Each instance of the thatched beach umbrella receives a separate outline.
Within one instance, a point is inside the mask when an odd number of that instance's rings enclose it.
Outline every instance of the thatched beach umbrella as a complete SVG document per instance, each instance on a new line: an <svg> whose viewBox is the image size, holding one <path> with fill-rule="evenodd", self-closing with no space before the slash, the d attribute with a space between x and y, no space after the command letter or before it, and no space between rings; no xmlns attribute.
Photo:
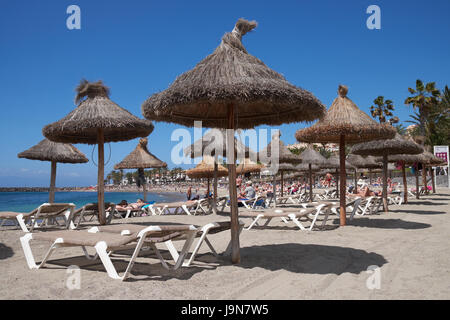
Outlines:
<svg viewBox="0 0 450 320"><path fill-rule="evenodd" d="M301 152L300 156L302 160L302 165L306 164L308 167L310 186L310 202L314 201L313 200L313 181L312 176L313 166L317 166L317 169L326 162L326 158L324 157L310 146L308 146L305 150Z"/></svg>
<svg viewBox="0 0 450 320"><path fill-rule="evenodd" d="M428 167L442 163L442 160L431 153L431 152L425 150L421 153L416 155L397 155L389 156L388 159L389 162L399 162L405 164L411 164L411 165L420 163L422 166L422 180L425 190L427 190L427 182L425 170ZM418 166L415 171L416 183L416 188L418 191L419 187ZM435 192L434 180L434 176L431 171L432 176L433 192ZM419 199L419 192L416 193L416 198ZM421 147L423 145L418 145Z"/></svg>
<svg viewBox="0 0 450 320"><path fill-rule="evenodd" d="M51 175L49 193L49 203L53 203L55 195L55 187L57 163L86 163L88 160L85 155L72 145L67 143L57 143L44 139L34 146L18 154L18 158L24 158L32 160L49 161L51 162Z"/></svg>
<svg viewBox="0 0 450 320"><path fill-rule="evenodd" d="M432 185L433 193L436 193L436 187L435 183L434 168L432 167L438 166L444 164L446 165L446 162L442 159L438 157L431 153L430 152L431 156L428 162L428 169L429 169L432 181Z"/></svg>
<svg viewBox="0 0 450 320"><path fill-rule="evenodd" d="M239 164L236 169L236 173L239 175L255 172L260 172L263 167L264 169L264 165L263 164L259 164L255 162L254 162L249 158L245 158L242 163Z"/></svg>
<svg viewBox="0 0 450 320"><path fill-rule="evenodd" d="M214 158L210 156L204 156L202 160L196 167L192 169L186 170L186 175L190 178L207 178L207 190L209 195L210 189L210 179L212 178L223 177L228 175L228 170L224 167L216 162Z"/></svg>
<svg viewBox="0 0 450 320"><path fill-rule="evenodd" d="M81 143L98 145L98 183L97 187L99 208L99 218L100 224L106 224L106 217L103 204L104 202L104 142L111 142L125 141L140 137L146 137L153 131L154 127L150 121L138 118L119 106L109 99L109 89L104 85L102 81L94 82L89 82L83 79L77 89L77 95L75 101L78 106L64 118L58 121L48 125L43 128L43 135L52 141L67 143Z"/></svg>
<svg viewBox="0 0 450 320"><path fill-rule="evenodd" d="M144 169L149 168L166 168L167 164L156 157L156 156L149 152L147 146L148 142L148 138L141 138L138 144L134 150L120 162L114 166L114 170L127 169L138 169L139 174L139 178L144 177ZM146 201L146 185L145 180L142 183L143 189L143 193L144 201Z"/></svg>
<svg viewBox="0 0 450 320"><path fill-rule="evenodd" d="M184 149L184 155L193 158L201 156L214 156L214 170L217 171L218 161L218 157L221 156L225 158L228 156L227 151L231 152L231 148L227 148L226 139L226 131L223 129L213 128L206 133L203 137ZM235 137L234 138L234 158L251 157L256 159L256 153L246 146ZM213 182L214 193L213 210L216 215L217 212L216 204L217 202L217 175L215 175Z"/></svg>
<svg viewBox="0 0 450 320"><path fill-rule="evenodd" d="M346 181L346 172L344 164L345 158L345 143L351 143L349 144L379 139L387 139L392 138L395 134L395 129L389 125L377 123L355 105L347 96L348 87L340 85L338 89L338 97L334 100L325 117L309 128L298 130L296 134L297 141L304 142L339 143L340 161L341 165L340 169L341 181ZM345 213L346 207L346 201L345 197L346 193L345 187L346 183L341 183L340 192L340 226L346 225L346 217Z"/></svg>
<svg viewBox="0 0 450 320"><path fill-rule="evenodd" d="M276 125L289 122L310 121L320 118L324 115L325 109L321 102L309 92L292 85L280 74L267 67L263 62L247 52L242 43L242 37L257 26L256 22L239 19L235 25L233 31L224 35L220 44L213 53L208 56L194 67L177 78L168 89L162 92L155 94L145 101L142 107L143 115L147 118L153 120L179 123L188 126L193 126L194 120L201 120L203 126L217 128L227 128L227 140L231 146L234 136L234 130L238 128L252 128L259 125ZM231 228L232 262L237 264L240 260L239 245L237 196L236 183L235 159L227 159L229 170L229 187L231 203Z"/></svg>
<svg viewBox="0 0 450 320"><path fill-rule="evenodd" d="M429 160L428 159L423 153L419 154L413 154L415 155L407 154L401 154L389 155L387 160L388 162L401 163L403 168L407 165L412 165L425 162ZM417 190L416 194L416 198L419 199L420 198L418 190L419 190L419 183L418 172L417 168L413 171L415 171L416 189ZM404 177L403 184L404 182L405 193L407 193L407 186ZM407 203L407 197L403 200L406 200L405 202ZM379 159L382 161L382 158ZM405 172L405 176L406 178L406 174Z"/></svg>
<svg viewBox="0 0 450 320"><path fill-rule="evenodd" d="M383 156L383 189L382 194L384 207L384 211L388 213L387 190L387 176L388 156L398 154L420 154L424 149L414 142L404 139L400 134L396 134L393 139L378 140L357 144L352 147L351 153L361 155ZM403 174L405 174L404 165L402 167ZM404 185L406 180L406 174L404 177ZM405 189L405 193L407 193L407 189Z"/></svg>

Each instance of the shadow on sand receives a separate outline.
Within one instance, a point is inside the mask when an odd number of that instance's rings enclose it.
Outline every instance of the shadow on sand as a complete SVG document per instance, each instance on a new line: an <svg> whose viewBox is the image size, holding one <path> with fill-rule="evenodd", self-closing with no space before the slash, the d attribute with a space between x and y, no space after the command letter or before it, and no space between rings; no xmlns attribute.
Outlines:
<svg viewBox="0 0 450 320"><path fill-rule="evenodd" d="M9 247L2 243L0 243L0 260L3 260L12 257L14 255L14 251Z"/></svg>
<svg viewBox="0 0 450 320"><path fill-rule="evenodd" d="M347 225L352 226L372 228L395 229L403 229L410 230L419 229L423 229L431 227L431 225L423 223L407 221L399 219L379 219L359 218L355 218L355 219L347 221ZM334 223L339 223L339 220L335 220Z"/></svg>
<svg viewBox="0 0 450 320"><path fill-rule="evenodd" d="M367 270L369 266L375 265L379 267L388 262L384 257L376 253L353 248L312 244L308 244L287 243L285 244L279 244L245 247L241 249L241 263L235 266L251 269L257 267L272 271L281 270L285 270L297 273L320 274L334 274L338 275L347 272L358 274L363 271Z"/></svg>
<svg viewBox="0 0 450 320"><path fill-rule="evenodd" d="M152 251L143 251L139 256L149 260L142 262L135 262L133 268L130 273L132 275L126 280L130 282L154 280L159 281L164 281L175 278L181 280L186 280L191 278L195 274L203 271L216 269L218 265L223 264L222 258L216 258L210 254L198 254L193 264L188 268L183 267L176 270L168 270L163 267ZM65 269L71 266L78 266L81 270L98 271L105 274L100 276L108 277L105 269L102 263L99 259L92 261L86 259L85 256L76 256L74 257L50 260L45 265L45 269ZM129 250L125 250L111 256L111 259L117 272L121 275L125 272L129 262L129 258L133 252ZM167 251L162 251L163 258L170 264L173 265L171 258ZM60 268L54 266L60 266Z"/></svg>
<svg viewBox="0 0 450 320"><path fill-rule="evenodd" d="M444 211L434 211L418 210L400 209L393 210L391 209L390 208L389 212L400 213L405 213L416 214L427 215L446 214L448 213Z"/></svg>
<svg viewBox="0 0 450 320"><path fill-rule="evenodd" d="M437 206L446 205L449 203L443 202L439 202L423 200L413 200L409 199L407 204L410 205L416 205L433 206Z"/></svg>

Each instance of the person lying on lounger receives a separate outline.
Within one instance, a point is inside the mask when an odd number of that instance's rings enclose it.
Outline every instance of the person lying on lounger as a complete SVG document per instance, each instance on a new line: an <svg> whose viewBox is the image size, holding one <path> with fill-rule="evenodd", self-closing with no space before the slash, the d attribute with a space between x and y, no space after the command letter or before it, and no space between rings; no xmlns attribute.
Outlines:
<svg viewBox="0 0 450 320"><path fill-rule="evenodd" d="M371 191L368 186L365 187L359 190L359 192L355 194L350 194L353 196L366 197L373 196L377 196L379 195L378 192Z"/></svg>

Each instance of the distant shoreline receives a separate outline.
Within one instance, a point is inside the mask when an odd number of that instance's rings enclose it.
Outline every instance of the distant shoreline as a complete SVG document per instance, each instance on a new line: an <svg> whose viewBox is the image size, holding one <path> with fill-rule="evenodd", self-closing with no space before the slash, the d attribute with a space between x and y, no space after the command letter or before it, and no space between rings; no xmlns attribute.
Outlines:
<svg viewBox="0 0 450 320"><path fill-rule="evenodd" d="M152 193L186 193L188 187L185 185L147 185L146 191ZM0 192L49 192L49 187L0 187ZM136 186L106 186L104 192L131 192L142 193L143 189ZM55 191L58 192L97 192L97 189L94 187L63 187L61 188L56 188ZM201 184L197 185L192 185L193 191L198 190L197 192L201 191L206 190L206 186Z"/></svg>

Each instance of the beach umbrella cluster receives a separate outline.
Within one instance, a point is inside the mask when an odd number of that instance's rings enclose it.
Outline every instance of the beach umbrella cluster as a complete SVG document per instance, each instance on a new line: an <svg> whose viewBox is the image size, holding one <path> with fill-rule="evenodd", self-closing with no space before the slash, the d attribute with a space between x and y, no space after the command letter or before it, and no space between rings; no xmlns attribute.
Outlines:
<svg viewBox="0 0 450 320"><path fill-rule="evenodd" d="M293 165L297 164L301 164L302 160L300 156L293 153L287 147L280 139L281 135L280 130L277 133L273 135L272 139L267 146L258 153L258 157L260 161L266 165L268 165L272 159L278 162L278 170L272 174L274 174L274 182L273 189L274 202L276 205L276 182L275 177L277 172L281 173L281 196L283 196L284 180L284 172L289 171L296 171Z"/></svg>
<svg viewBox="0 0 450 320"><path fill-rule="evenodd" d="M310 146L306 148L301 152L300 156L302 160L302 164L297 166L297 170L301 170L306 169L309 175L310 195L310 203L313 199L313 185L312 172L320 169L320 166L326 164L326 158L324 157Z"/></svg>
<svg viewBox="0 0 450 320"><path fill-rule="evenodd" d="M384 211L388 213L387 187L388 156L398 154L420 154L424 149L414 142L404 139L397 133L393 139L376 140L364 143L357 144L352 147L351 153L359 155L365 155L382 156L383 168L383 187L382 192ZM404 187L406 188L405 178L404 180ZM407 188L404 192L407 193Z"/></svg>
<svg viewBox="0 0 450 320"><path fill-rule="evenodd" d="M49 203L54 203L55 195L55 187L56 177L57 163L70 163L74 164L79 163L86 163L89 161L84 154L71 144L65 143L56 143L44 138L43 140L36 145L18 154L18 158L24 158L32 160L49 161L51 162L51 175L49 193Z"/></svg>
<svg viewBox="0 0 450 320"><path fill-rule="evenodd" d="M71 142L98 146L98 178L97 188L100 225L106 223L104 203L104 144L141 138L135 149L120 162L113 169L138 169L141 178L146 168L164 168L168 166L149 151L147 136L155 130L152 121L174 123L193 128L196 121L201 121L202 127L211 128L202 138L183 150L185 156L193 158L201 156L202 160L195 168L185 171L189 178L206 178L208 182L208 194L210 190L210 179L214 178L214 196L213 209L216 214L217 178L228 176L231 216L231 259L233 263L240 263L239 227L237 199L236 175L259 171L275 163L276 171L272 172L274 196L276 206L276 175L280 171L281 193L283 197L284 177L285 172L292 172L288 179L307 172L310 186L310 201L313 200L313 173L323 169L335 169L336 179L340 202L340 226L346 225L346 170L355 170L355 188L357 188L356 168L372 169L381 167L373 156L382 156L383 180L383 201L387 212L387 176L388 162L398 161L402 163L406 199L405 164L422 163L423 167L442 163L428 154L418 145L399 136L390 124L376 122L365 113L347 96L348 88L344 85L339 85L338 94L328 110L312 93L287 81L284 76L268 67L264 62L247 52L242 41L243 37L257 27L257 22L239 18L232 30L224 35L215 50L190 69L178 76L166 90L153 94L142 103L141 110L145 119L138 118L111 100L109 88L101 81L93 82L82 80L76 89L77 93L75 100L76 108L60 120L47 125L42 130L46 139L30 149L18 154L18 157L52 162L49 202L53 202L57 162L68 163L81 163L89 161ZM256 153L236 138L236 130L253 128L260 125L272 126L287 123L309 122L317 120L311 127L297 130L295 137L299 142L316 143L339 143L339 154L325 158L310 145L299 155L292 153L281 140L279 130L264 149ZM353 145L350 155L346 158L345 149L347 144ZM219 157L227 159L227 169L219 163ZM143 185L144 200L146 200L145 181Z"/></svg>
<svg viewBox="0 0 450 320"><path fill-rule="evenodd" d="M215 187L213 206L214 213L216 213L216 209L215 202L216 204L217 180L218 177L223 177L228 175L228 171L225 167L218 163L213 157L209 156L204 156L202 160L196 167L192 169L186 170L186 175L190 178L207 178L207 191L209 196L210 190L210 179L214 178Z"/></svg>
<svg viewBox="0 0 450 320"><path fill-rule="evenodd" d="M191 127L195 121L202 121L202 125L206 127L227 129L227 135L228 145L232 145L235 129L243 129L252 128L259 125L278 125L284 123L315 120L324 116L325 107L312 93L291 84L280 74L266 66L261 60L249 54L242 43L242 37L257 27L257 22L249 21L241 18L236 23L232 31L224 35L221 42L214 52L202 60L192 69L177 77L168 89L150 96L142 106L142 114L148 119L158 121L172 122ZM227 159L229 174L229 191L231 203L231 236L232 262L237 264L240 260L238 216L235 159Z"/></svg>
<svg viewBox="0 0 450 320"><path fill-rule="evenodd" d="M214 157L214 173L216 173L218 169L218 157L228 158L227 152L234 152L233 156L236 160L239 157L249 157L256 158L256 153L246 146L234 136L233 142L234 144L232 148L228 147L226 139L226 132L224 129L212 128L200 139L199 139L189 146L184 149L184 155L193 158L200 156L210 156ZM217 214L216 202L217 204L217 183L218 175L215 174L213 178L213 212ZM209 180L208 182L208 189L209 187Z"/></svg>

